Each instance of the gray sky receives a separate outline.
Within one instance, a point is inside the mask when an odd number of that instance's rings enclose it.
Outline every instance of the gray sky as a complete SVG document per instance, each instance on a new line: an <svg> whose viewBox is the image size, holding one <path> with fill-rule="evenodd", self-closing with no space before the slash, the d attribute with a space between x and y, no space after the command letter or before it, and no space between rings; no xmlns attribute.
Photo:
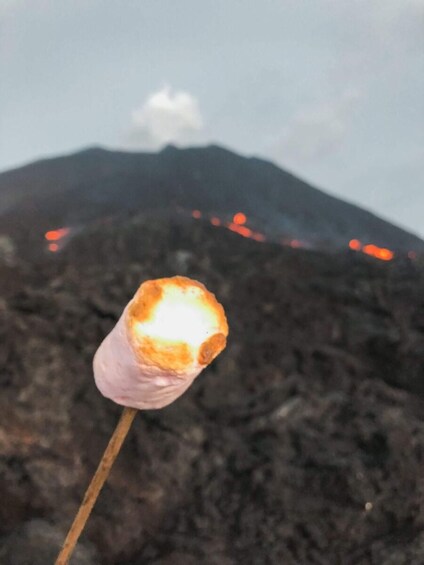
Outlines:
<svg viewBox="0 0 424 565"><path fill-rule="evenodd" d="M253 154L270 159L329 192L357 203L424 237L424 0L0 0L0 171L41 157L71 151L96 143L115 148L155 149L170 141L182 146L217 142L244 154Z"/></svg>

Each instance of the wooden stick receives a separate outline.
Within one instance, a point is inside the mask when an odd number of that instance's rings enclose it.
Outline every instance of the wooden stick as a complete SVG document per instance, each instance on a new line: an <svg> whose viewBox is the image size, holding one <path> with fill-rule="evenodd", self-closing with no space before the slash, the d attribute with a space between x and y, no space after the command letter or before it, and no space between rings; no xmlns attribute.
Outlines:
<svg viewBox="0 0 424 565"><path fill-rule="evenodd" d="M73 523L69 531L62 548L54 565L68 565L71 555L83 530L99 494L108 476L138 410L134 408L125 407L96 471L86 492Z"/></svg>

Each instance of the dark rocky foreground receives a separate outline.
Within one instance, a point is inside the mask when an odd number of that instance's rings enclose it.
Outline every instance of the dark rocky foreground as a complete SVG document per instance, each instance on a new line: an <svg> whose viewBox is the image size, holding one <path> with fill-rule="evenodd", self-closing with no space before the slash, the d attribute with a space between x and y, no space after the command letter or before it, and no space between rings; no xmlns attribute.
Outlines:
<svg viewBox="0 0 424 565"><path fill-rule="evenodd" d="M94 511L72 563L76 565L188 565L337 564L420 565L424 563L424 275L418 266L398 263L381 264L353 254L329 256L248 241L226 231L196 224L170 226L136 220L95 229L78 237L61 253L36 265L1 266L0 387L0 564L48 565L54 558L121 410L98 394L92 378L91 363L94 351L142 280L183 273L202 281L217 294L227 310L231 332L228 348L179 401L162 411L140 413Z"/></svg>

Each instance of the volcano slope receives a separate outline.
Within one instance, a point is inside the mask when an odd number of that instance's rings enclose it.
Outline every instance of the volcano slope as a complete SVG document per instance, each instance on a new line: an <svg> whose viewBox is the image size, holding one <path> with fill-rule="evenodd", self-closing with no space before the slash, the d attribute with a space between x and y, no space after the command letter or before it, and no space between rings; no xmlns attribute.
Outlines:
<svg viewBox="0 0 424 565"><path fill-rule="evenodd" d="M75 565L146 565L379 564L424 564L424 383L422 362L424 349L424 276L418 265L397 263L381 264L355 254L326 255L253 242L226 231L197 223L169 224L134 218L89 230L74 239L64 251L36 263L1 267L0 526L0 564L51 564L118 418L121 409L99 395L90 371L93 354L142 280L179 273L201 280L214 291L227 310L231 332L227 349L177 403L163 410L140 413L90 519L74 560Z"/></svg>
<svg viewBox="0 0 424 565"><path fill-rule="evenodd" d="M424 241L365 210L323 192L269 162L256 158L247 158L221 147L212 145L185 149L168 146L156 153L129 153L98 148L92 148L69 155L42 160L17 169L0 173L0 233L12 237L23 254L30 241L42 240L43 232L65 226L76 228L118 214L132 213L137 210L156 215L166 212L188 214L194 209L200 209L205 215L216 216L227 222L239 210L247 214L251 228L264 233L270 240L299 239L316 248L346 248L351 238L404 253L409 251L424 252Z"/></svg>

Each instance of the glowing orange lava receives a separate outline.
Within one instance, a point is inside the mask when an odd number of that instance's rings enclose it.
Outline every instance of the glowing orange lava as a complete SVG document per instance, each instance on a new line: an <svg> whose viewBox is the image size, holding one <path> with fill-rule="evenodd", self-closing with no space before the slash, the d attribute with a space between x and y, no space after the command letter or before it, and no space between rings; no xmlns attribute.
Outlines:
<svg viewBox="0 0 424 565"><path fill-rule="evenodd" d="M366 254L374 257L381 260L388 261L392 260L394 257L394 252L390 250L385 248L381 248L373 244L368 244L363 247L362 251Z"/></svg>
<svg viewBox="0 0 424 565"><path fill-rule="evenodd" d="M394 252L386 248L382 248L378 246L373 244L369 244L363 245L361 241L357 239L352 239L349 243L349 248L355 251L361 251L365 254L384 261L392 261L395 255Z"/></svg>
<svg viewBox="0 0 424 565"><path fill-rule="evenodd" d="M375 256L381 260L388 261L392 260L394 258L394 254L391 250L384 248L379 248Z"/></svg>
<svg viewBox="0 0 424 565"><path fill-rule="evenodd" d="M44 236L47 241L57 241L69 234L70 229L66 227L65 227L55 230L47 231Z"/></svg>
<svg viewBox="0 0 424 565"><path fill-rule="evenodd" d="M357 239L352 239L351 241L350 239L349 245L350 249L357 251L360 251L362 248L362 243Z"/></svg>
<svg viewBox="0 0 424 565"><path fill-rule="evenodd" d="M290 241L290 246L293 248L298 248L302 247L302 243L298 240L296 239Z"/></svg>
<svg viewBox="0 0 424 565"><path fill-rule="evenodd" d="M239 225L243 225L247 222L247 218L245 214L241 212L239 212L235 214L233 218L233 223Z"/></svg>
<svg viewBox="0 0 424 565"><path fill-rule="evenodd" d="M237 233L243 237L252 239L258 242L265 242L266 238L265 235L259 232L256 232L244 225L247 221L247 218L245 214L241 212L237 212L233 217L233 222L226 223L218 217L214 216L210 217L210 224L216 227L222 226L225 227L231 231ZM192 210L191 215L193 218L198 219L202 218L203 214L200 210Z"/></svg>
<svg viewBox="0 0 424 565"><path fill-rule="evenodd" d="M254 231L245 225L247 221L247 216L242 212L237 212L233 217L232 221L228 223L223 222L218 216L211 216L210 221L211 225L218 227L223 226L233 232L238 234L243 237L252 239L258 242L265 242L266 238L264 234ZM349 248L355 251L362 252L377 259L384 261L390 261L394 259L395 253L390 249L378 247L377 245L371 244L363 245L359 239L351 239L348 244ZM280 242L285 246L287 245L294 249L308 247L307 243L297 239L284 239ZM202 212L199 210L193 210L191 214L193 218L198 219L202 218ZM407 256L412 260L416 259L417 255L414 251L410 251ZM48 234L55 234L61 230L46 233L46 239Z"/></svg>
<svg viewBox="0 0 424 565"><path fill-rule="evenodd" d="M247 238L252 236L253 231L245 226L233 223L229 223L231 224L228 224L228 228L232 231L237 233L242 236Z"/></svg>

